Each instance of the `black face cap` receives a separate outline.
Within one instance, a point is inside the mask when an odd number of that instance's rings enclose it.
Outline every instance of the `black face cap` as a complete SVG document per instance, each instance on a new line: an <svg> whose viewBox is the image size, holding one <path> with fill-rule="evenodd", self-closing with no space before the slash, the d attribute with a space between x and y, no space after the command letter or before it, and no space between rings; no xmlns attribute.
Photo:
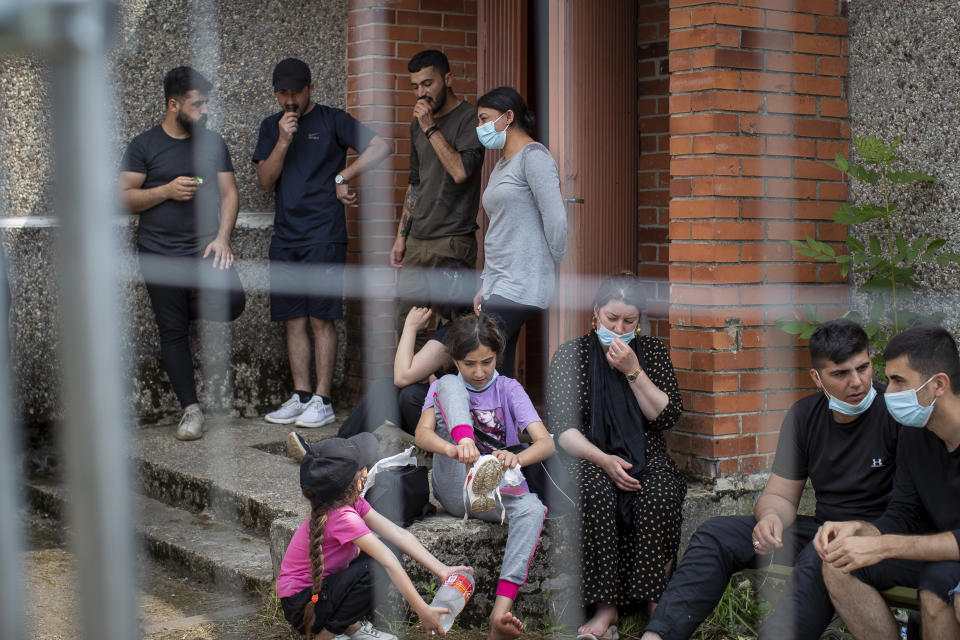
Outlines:
<svg viewBox="0 0 960 640"><path fill-rule="evenodd" d="M298 92L311 83L311 74L308 65L304 62L295 58L287 58L278 63L275 67L273 73L273 86L275 92L287 89Z"/></svg>
<svg viewBox="0 0 960 640"><path fill-rule="evenodd" d="M341 497L360 469L372 466L377 459L378 441L374 435L364 432L347 439L334 437L312 444L301 462L300 471L300 486L312 493L314 504L328 504Z"/></svg>

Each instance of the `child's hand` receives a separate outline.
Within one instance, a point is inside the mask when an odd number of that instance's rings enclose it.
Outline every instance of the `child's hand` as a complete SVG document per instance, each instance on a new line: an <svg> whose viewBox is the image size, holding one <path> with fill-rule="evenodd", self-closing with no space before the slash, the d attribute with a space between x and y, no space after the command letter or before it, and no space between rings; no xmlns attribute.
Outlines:
<svg viewBox="0 0 960 640"><path fill-rule="evenodd" d="M456 459L462 463L468 465L472 465L480 456L474 440L464 437L460 441L456 446Z"/></svg>
<svg viewBox="0 0 960 640"><path fill-rule="evenodd" d="M492 453L502 464L504 469L511 469L515 467L519 464L517 455L507 450L499 450Z"/></svg>
<svg viewBox="0 0 960 640"><path fill-rule="evenodd" d="M443 569L441 569L437 576L441 584L451 575L456 572L466 572L472 574L474 573L473 568L466 566L455 566L453 567L444 565Z"/></svg>
<svg viewBox="0 0 960 640"><path fill-rule="evenodd" d="M450 609L434 607L427 605L418 615L423 631L430 635L446 635L441 620L441 614L450 613Z"/></svg>
<svg viewBox="0 0 960 640"><path fill-rule="evenodd" d="M410 326L415 328L419 331L427 329L430 325L433 318L433 311L428 307L414 306L408 313L405 319L405 326Z"/></svg>

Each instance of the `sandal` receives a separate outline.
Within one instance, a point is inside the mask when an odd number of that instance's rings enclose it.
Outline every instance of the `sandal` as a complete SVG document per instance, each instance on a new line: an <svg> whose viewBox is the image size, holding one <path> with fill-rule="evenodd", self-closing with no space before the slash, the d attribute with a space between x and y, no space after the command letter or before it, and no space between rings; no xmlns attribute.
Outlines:
<svg viewBox="0 0 960 640"><path fill-rule="evenodd" d="M580 634L576 636L576 640L620 640L616 625L610 625L604 633L600 636L588 633L584 634Z"/></svg>

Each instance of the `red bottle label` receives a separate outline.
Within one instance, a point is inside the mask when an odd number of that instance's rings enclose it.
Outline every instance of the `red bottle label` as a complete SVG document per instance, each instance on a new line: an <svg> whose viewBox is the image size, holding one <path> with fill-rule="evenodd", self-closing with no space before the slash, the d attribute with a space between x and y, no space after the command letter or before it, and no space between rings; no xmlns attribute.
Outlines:
<svg viewBox="0 0 960 640"><path fill-rule="evenodd" d="M474 585L467 577L460 574L451 574L444 583L446 586L450 586L458 590L463 595L465 603L468 602L474 591Z"/></svg>

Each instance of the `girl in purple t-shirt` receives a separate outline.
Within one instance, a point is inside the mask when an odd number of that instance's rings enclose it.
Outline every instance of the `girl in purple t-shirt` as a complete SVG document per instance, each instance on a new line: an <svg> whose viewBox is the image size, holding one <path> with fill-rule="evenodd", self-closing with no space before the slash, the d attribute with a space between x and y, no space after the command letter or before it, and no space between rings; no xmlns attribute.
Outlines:
<svg viewBox="0 0 960 640"><path fill-rule="evenodd" d="M418 616L425 631L444 635L440 615L449 610L429 606L418 593L396 556L374 533L392 543L443 581L456 570L473 571L466 567L449 567L438 560L411 534L377 513L360 495L367 476L367 469L377 458L378 441L371 433L362 433L347 439L331 438L309 446L300 466L300 482L303 494L312 503L311 516L296 531L286 551L277 580L277 590L286 620L307 638L351 640L396 640L395 636L375 629L369 622L360 622L373 610L374 562L379 563Z"/></svg>
<svg viewBox="0 0 960 640"><path fill-rule="evenodd" d="M428 391L415 437L418 446L435 454L432 471L432 491L447 512L457 516L467 515L495 523L502 523L502 514L491 495L499 486L504 470L534 464L549 457L556 451L552 439L522 387L516 380L497 375L496 364L504 349L504 340L494 321L485 314L470 314L455 321L447 333L445 344L459 372L459 376L447 375L434 382ZM523 485L501 489L500 499L508 530L494 606L490 616L490 640L502 640L521 636L522 624L512 613L513 604L538 544L546 509L538 497ZM512 453L505 448L517 444L522 431L532 439L532 445L519 453ZM465 500L465 485L470 482L472 498Z"/></svg>

